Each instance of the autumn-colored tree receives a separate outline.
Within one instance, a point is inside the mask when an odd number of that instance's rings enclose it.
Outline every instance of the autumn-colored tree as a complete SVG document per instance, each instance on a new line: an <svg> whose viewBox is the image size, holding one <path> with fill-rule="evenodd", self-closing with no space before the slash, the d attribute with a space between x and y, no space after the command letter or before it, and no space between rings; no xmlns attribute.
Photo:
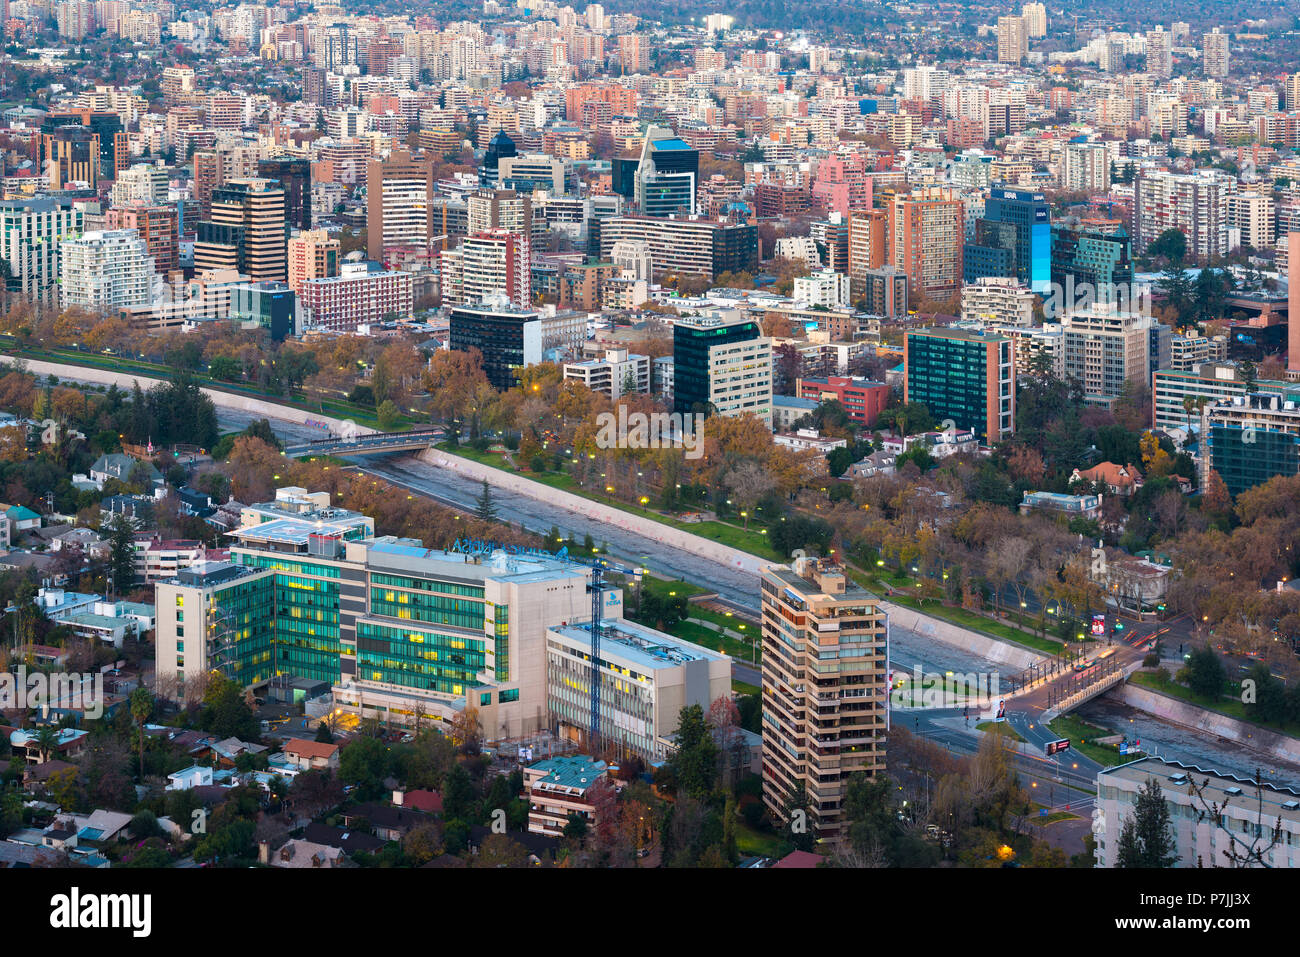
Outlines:
<svg viewBox="0 0 1300 957"><path fill-rule="evenodd" d="M1159 440L1154 432L1148 431L1143 433L1139 441L1139 447L1141 452L1144 470L1148 479L1161 477L1169 475L1173 467L1173 459L1160 445Z"/></svg>
<svg viewBox="0 0 1300 957"><path fill-rule="evenodd" d="M236 437L227 461L232 496L239 501L248 503L266 501L273 496L281 469L286 468L286 460L277 449L258 438L247 436Z"/></svg>
<svg viewBox="0 0 1300 957"><path fill-rule="evenodd" d="M0 462L18 462L25 461L28 455L26 428L21 426L7 426L0 429Z"/></svg>
<svg viewBox="0 0 1300 957"><path fill-rule="evenodd" d="M431 396L430 408L435 420L446 422L466 419L482 386L490 386L482 367L482 355L478 349L464 350L440 350L432 356L423 374L423 387Z"/></svg>

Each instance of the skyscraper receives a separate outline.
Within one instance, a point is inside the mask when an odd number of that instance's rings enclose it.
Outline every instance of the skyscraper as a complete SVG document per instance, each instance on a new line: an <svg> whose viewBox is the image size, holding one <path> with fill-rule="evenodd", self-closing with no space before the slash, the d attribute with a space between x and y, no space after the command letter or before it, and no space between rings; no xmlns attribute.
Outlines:
<svg viewBox="0 0 1300 957"><path fill-rule="evenodd" d="M698 179L699 153L666 128L651 126L646 133L636 174L635 187L635 201L644 213L651 216L666 216L672 214L694 214Z"/></svg>
<svg viewBox="0 0 1300 957"><path fill-rule="evenodd" d="M308 158L283 156L258 161L258 176L277 181L285 191L286 221L291 228L306 230L311 229L311 162Z"/></svg>
<svg viewBox="0 0 1300 957"><path fill-rule="evenodd" d="M985 276L1012 276L1038 294L1048 292L1051 279L1051 241L1049 217L1050 208L1043 193L994 186L985 205L985 214L977 224L975 241L967 256L985 249L995 249L1009 255L984 257L981 262L987 260L987 270L965 268L966 282ZM986 271L995 269L1010 271Z"/></svg>
<svg viewBox="0 0 1300 957"><path fill-rule="evenodd" d="M279 184L265 179L250 178L231 180L213 191L211 217L199 223L194 254L196 270L215 269L233 269L253 280L285 280L287 276L287 225L285 219L285 191Z"/></svg>
<svg viewBox="0 0 1300 957"><path fill-rule="evenodd" d="M495 188L499 183L499 162L501 158L518 156L518 151L516 145L509 135L503 130L499 130L490 140L485 152L482 164L479 170L479 177L480 185L487 188Z"/></svg>

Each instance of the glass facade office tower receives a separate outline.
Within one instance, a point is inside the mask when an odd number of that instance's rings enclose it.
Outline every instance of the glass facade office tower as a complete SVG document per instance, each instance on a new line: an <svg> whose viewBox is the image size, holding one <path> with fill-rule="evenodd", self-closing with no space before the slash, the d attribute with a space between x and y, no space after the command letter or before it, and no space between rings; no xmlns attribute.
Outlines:
<svg viewBox="0 0 1300 957"><path fill-rule="evenodd" d="M905 340L905 401L924 403L938 423L950 418L958 429L973 430L983 443L990 444L1008 438L1014 430L1015 412L1015 384L1012 339L957 329L928 329L909 333Z"/></svg>
<svg viewBox="0 0 1300 957"><path fill-rule="evenodd" d="M1013 271L1000 274L1013 276L1036 293L1047 293L1050 287L1052 250L1051 245L1050 209L1043 193L995 186L986 201L983 221L989 225L982 236L977 222L976 241L968 246L967 256L971 255L971 247L1009 248L1013 253ZM992 229L992 223L1013 227L1014 232ZM983 272L967 280L998 274Z"/></svg>

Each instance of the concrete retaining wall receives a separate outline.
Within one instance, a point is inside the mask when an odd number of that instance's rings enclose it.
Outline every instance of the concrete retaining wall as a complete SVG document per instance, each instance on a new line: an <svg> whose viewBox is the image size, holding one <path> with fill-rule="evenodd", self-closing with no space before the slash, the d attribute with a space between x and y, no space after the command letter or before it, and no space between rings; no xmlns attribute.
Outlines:
<svg viewBox="0 0 1300 957"><path fill-rule="evenodd" d="M1300 740L1289 736L1255 726L1237 719L1211 711L1143 686L1127 683L1112 693L1125 704L1162 719L1271 753L1293 762L1300 762Z"/></svg>
<svg viewBox="0 0 1300 957"><path fill-rule="evenodd" d="M593 520L609 524L648 537L690 553L758 576L762 567L771 561L638 515L561 490L545 486L545 500ZM486 480L496 487L528 497L538 498L539 484L526 477L434 449L430 449L420 455L422 461L477 481Z"/></svg>
<svg viewBox="0 0 1300 957"><path fill-rule="evenodd" d="M590 519L610 524L657 540L687 552L757 576L770 561L686 531L564 491L545 487L545 499ZM881 602L893 623L936 641L957 647L1010 667L1025 668L1046 656L888 602ZM419 456L426 462L478 481L487 479L492 486L528 497L539 498L539 485L531 479L431 448ZM201 391L208 395L216 406L300 424L321 423L338 432L345 420L232 392L205 388ZM108 370L28 359L27 368L34 373L130 389L135 381L145 390L165 380ZM370 434L376 430L358 426L356 434ZM0 363L14 363L14 357L0 355Z"/></svg>
<svg viewBox="0 0 1300 957"><path fill-rule="evenodd" d="M996 663L1022 669L1043 660L1046 656L923 614L913 609L882 601L882 607L888 612L891 625L905 628L925 637L971 652Z"/></svg>
<svg viewBox="0 0 1300 957"><path fill-rule="evenodd" d="M234 410L300 424L324 424L336 432L341 429L345 420L308 410L301 409L254 397L210 388L201 388L202 392L211 398L217 407ZM137 381L144 391L168 380L98 368L68 365L37 360L23 360L31 373L43 376L52 374L62 379L105 385L117 384L120 388L131 389ZM370 434L377 430L356 424L354 434ZM17 360L10 356L0 356L0 363L12 364Z"/></svg>

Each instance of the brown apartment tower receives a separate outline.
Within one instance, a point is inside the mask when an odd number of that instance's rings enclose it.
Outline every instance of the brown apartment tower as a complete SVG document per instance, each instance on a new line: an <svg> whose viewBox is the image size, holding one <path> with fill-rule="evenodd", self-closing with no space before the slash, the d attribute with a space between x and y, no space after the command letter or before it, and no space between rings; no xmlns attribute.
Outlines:
<svg viewBox="0 0 1300 957"><path fill-rule="evenodd" d="M414 157L408 151L394 150L387 159L370 159L367 168L367 255L370 260L383 262L385 247L412 246L427 249L433 236L431 213L435 186L432 161Z"/></svg>
<svg viewBox="0 0 1300 957"><path fill-rule="evenodd" d="M788 565L769 566L762 571L761 590L763 651L762 668L763 745L762 768L764 803L777 820L784 820L788 800L801 784L808 799L808 829L819 839L835 843L845 834L844 800L850 777L860 772L873 776L885 770L885 744L888 727L888 635L886 615L875 598L847 577L843 568L824 559L797 558Z"/></svg>

